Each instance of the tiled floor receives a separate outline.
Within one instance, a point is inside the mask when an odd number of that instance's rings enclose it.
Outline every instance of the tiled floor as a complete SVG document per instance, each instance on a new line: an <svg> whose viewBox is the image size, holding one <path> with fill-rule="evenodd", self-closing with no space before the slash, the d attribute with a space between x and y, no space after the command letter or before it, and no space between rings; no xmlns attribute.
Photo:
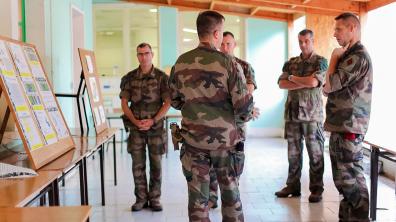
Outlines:
<svg viewBox="0 0 396 222"><path fill-rule="evenodd" d="M325 172L324 177L325 189L322 203L312 204L308 202L309 191L308 186L308 157L304 151L304 164L302 180L302 196L298 198L277 199L273 193L284 186L287 174L287 155L286 142L282 139L264 139L250 138L247 144L245 169L240 181L240 188L245 218L246 222L273 221L337 221L338 207L340 197L334 186L331 175L330 162L328 152L325 153ZM153 213L149 210L143 210L139 212L130 212L130 206L134 202L132 173L131 172L131 159L124 144L122 154L120 149L117 150L118 158L118 186L114 186L113 176L112 149L106 151L106 206L101 206L100 201L99 160L90 158L88 162L89 202L94 208L90 220L94 222L98 221L147 222L188 222L187 211L187 191L186 182L182 174L178 151L170 151L168 157L163 159L163 172L162 203L165 211ZM396 221L396 199L393 181L381 177L378 194L378 207L388 210L378 210L378 221ZM79 205L78 174L67 178L65 189L61 187L61 205ZM221 209L210 210L210 217L213 222L221 222Z"/></svg>

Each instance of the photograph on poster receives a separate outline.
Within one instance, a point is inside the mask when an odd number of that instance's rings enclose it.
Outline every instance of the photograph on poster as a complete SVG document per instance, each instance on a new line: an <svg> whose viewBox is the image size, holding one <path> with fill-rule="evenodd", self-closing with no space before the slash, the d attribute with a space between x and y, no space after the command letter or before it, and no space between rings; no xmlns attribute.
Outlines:
<svg viewBox="0 0 396 222"><path fill-rule="evenodd" d="M96 106L94 109L94 113L96 126L101 125L102 122L101 119L98 108Z"/></svg>
<svg viewBox="0 0 396 222"><path fill-rule="evenodd" d="M101 122L102 124L106 122L106 118L104 109L102 105L99 106L99 111L101 119Z"/></svg>
<svg viewBox="0 0 396 222"><path fill-rule="evenodd" d="M94 77L90 77L89 80L91 88L93 99L93 100L95 103L99 101L99 97L98 86L96 80L96 78Z"/></svg>
<svg viewBox="0 0 396 222"><path fill-rule="evenodd" d="M89 74L90 74L94 73L94 69L91 57L88 55L85 56L88 70Z"/></svg>

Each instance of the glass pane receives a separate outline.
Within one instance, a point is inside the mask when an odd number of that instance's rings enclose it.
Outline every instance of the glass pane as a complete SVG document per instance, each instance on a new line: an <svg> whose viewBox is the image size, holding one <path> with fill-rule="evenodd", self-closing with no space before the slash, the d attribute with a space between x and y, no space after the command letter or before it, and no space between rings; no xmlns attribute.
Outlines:
<svg viewBox="0 0 396 222"><path fill-rule="evenodd" d="M198 11L181 11L179 14L180 34L181 38L180 49L180 53L183 53L195 48L199 43L198 36L196 30L196 20L198 15ZM235 48L234 55L243 59L245 57L244 52L245 48L244 31L244 18L238 16L223 14L225 18L224 30L232 32L234 35L237 43L237 47Z"/></svg>
<svg viewBox="0 0 396 222"><path fill-rule="evenodd" d="M122 11L119 9L99 9L95 11L95 31L96 29L95 35L96 39L95 44L95 53L97 64L98 71L100 75L121 75L120 71L125 69L125 65L123 61L123 49L122 16Z"/></svg>

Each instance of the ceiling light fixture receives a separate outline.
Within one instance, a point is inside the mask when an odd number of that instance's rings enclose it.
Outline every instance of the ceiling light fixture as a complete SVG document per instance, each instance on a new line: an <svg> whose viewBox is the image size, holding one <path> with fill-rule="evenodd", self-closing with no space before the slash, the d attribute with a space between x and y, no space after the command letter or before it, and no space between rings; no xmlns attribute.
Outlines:
<svg viewBox="0 0 396 222"><path fill-rule="evenodd" d="M194 29L187 28L183 28L183 31L186 32L192 33L196 33L198 32Z"/></svg>

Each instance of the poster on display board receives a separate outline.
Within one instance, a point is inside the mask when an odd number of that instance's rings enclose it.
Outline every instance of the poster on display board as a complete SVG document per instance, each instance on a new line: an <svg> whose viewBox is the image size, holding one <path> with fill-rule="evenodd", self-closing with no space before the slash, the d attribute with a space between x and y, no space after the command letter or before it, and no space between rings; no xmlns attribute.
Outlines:
<svg viewBox="0 0 396 222"><path fill-rule="evenodd" d="M102 132L108 128L103 102L103 97L102 92L100 86L100 81L99 76L97 72L95 56L93 51L83 49L79 48L78 50L79 52L81 65L83 70L83 76L86 83L90 106L92 111L92 116L93 116L96 133L98 134Z"/></svg>
<svg viewBox="0 0 396 222"><path fill-rule="evenodd" d="M75 145L60 109L50 84L43 68L40 58L34 45L17 41L0 36L0 89L6 101L10 114L14 119L25 149L32 164L32 169L38 169L55 159L69 150L74 148Z"/></svg>

